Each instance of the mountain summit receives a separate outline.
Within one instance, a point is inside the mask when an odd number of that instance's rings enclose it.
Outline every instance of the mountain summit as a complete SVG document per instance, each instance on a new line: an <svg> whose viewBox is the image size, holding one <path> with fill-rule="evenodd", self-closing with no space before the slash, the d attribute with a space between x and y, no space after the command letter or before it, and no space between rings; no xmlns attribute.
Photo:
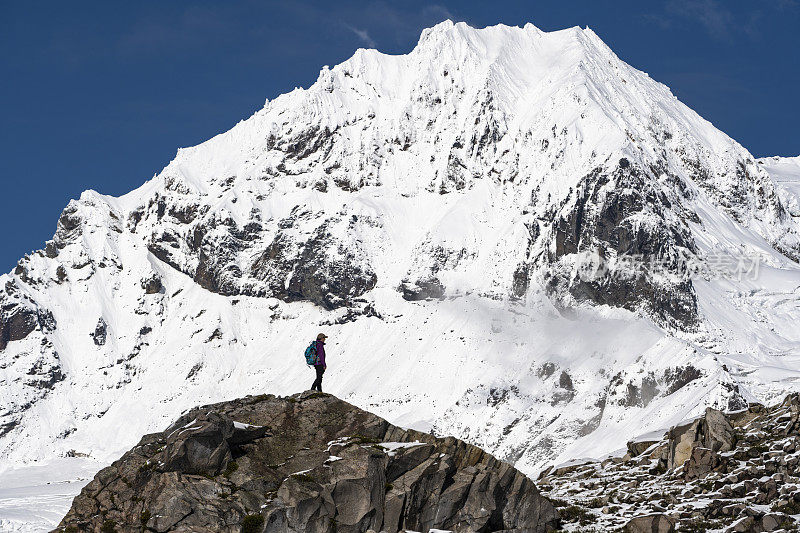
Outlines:
<svg viewBox="0 0 800 533"><path fill-rule="evenodd" d="M174 160L142 187L116 199L88 190L61 213L54 238L0 280L0 456L11 463L77 452L108 460L191 405L267 390L283 394L307 388L312 380L300 353L321 327L330 335L326 383L337 395L399 424L459 436L530 472L551 461L579 455L597 456L624 445L626 438L700 414L708 406L735 410L753 400L772 401L797 387L800 338L797 333L800 242L796 217L786 208L787 194L745 149L676 99L668 88L620 60L590 29L573 28L547 33L532 26L475 28L447 21L425 31L411 53L393 56L362 49L342 64L322 70L314 85L279 96L230 130L194 147L179 150ZM725 264L739 276L717 276Z"/></svg>

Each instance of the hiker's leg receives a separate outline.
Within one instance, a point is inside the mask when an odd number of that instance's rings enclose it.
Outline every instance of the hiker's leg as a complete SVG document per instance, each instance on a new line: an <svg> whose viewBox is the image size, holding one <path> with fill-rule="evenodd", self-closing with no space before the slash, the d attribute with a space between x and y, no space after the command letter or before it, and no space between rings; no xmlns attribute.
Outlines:
<svg viewBox="0 0 800 533"><path fill-rule="evenodd" d="M315 383L317 384L317 391L322 392L321 386L324 372L325 372L325 367L321 365L318 365L314 368L316 368L317 378Z"/></svg>
<svg viewBox="0 0 800 533"><path fill-rule="evenodd" d="M316 390L321 392L321 386L322 374L321 369L324 373L324 370L321 365L314 366L316 373L316 378L312 385L311 390Z"/></svg>

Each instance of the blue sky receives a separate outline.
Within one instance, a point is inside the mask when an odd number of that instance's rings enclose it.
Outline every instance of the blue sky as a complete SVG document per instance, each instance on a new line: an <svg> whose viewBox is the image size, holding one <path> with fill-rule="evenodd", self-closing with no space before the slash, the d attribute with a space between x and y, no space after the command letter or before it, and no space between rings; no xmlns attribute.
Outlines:
<svg viewBox="0 0 800 533"><path fill-rule="evenodd" d="M375 47L387 53L405 53L413 47L422 29L444 19L462 20L479 27L500 23L521 25L529 21L545 31L578 25L591 27L622 59L670 86L678 97L757 155L800 155L800 37L800 0L724 1L720 0L461 2L277 2L229 1L45 2L0 0L0 107L0 272L8 272L22 255L40 247L52 236L60 210L87 188L118 196L143 183L170 161L178 147L193 145L229 128L261 107L266 99L314 81L321 66L338 64L359 47Z"/></svg>

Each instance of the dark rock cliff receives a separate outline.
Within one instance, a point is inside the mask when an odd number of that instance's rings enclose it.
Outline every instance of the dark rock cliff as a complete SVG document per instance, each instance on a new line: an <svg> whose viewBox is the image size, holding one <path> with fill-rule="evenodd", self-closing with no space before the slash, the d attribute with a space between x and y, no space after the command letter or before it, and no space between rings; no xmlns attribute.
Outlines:
<svg viewBox="0 0 800 533"><path fill-rule="evenodd" d="M684 205L688 199L676 182L667 195L659 186L655 176L662 168L642 169L632 165L624 157L611 172L598 168L583 178L578 187L565 202L552 225L549 261L557 266L560 261L584 253L597 254L598 265L588 265L596 270L588 273L585 264L579 264L578 274L571 269L551 268L547 270L548 289L557 301L566 291L577 301L586 301L634 310L641 307L666 324L690 329L698 321L696 296L687 269L686 259L698 253L687 221L697 221L697 215ZM664 273L671 275L672 281L664 282Z"/></svg>
<svg viewBox="0 0 800 533"><path fill-rule="evenodd" d="M510 465L500 461L480 449L452 437L440 438L395 426L330 395L309 392L285 398L265 395L200 407L189 411L163 432L144 436L139 444L101 472L82 490L56 531L147 531L352 532L444 529L463 532L511 531L535 533L555 530L559 518L552 503L541 496L533 482Z"/></svg>

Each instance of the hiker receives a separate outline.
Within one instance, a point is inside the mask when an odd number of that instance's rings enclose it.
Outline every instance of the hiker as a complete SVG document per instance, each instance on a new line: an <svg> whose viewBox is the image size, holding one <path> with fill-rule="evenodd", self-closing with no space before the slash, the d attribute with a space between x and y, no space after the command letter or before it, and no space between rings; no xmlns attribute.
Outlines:
<svg viewBox="0 0 800 533"><path fill-rule="evenodd" d="M313 365L316 372L316 378L312 385L311 390L316 390L322 393L321 385L324 373L326 369L325 353L324 344L327 337L324 333L319 333L315 344L316 360Z"/></svg>

